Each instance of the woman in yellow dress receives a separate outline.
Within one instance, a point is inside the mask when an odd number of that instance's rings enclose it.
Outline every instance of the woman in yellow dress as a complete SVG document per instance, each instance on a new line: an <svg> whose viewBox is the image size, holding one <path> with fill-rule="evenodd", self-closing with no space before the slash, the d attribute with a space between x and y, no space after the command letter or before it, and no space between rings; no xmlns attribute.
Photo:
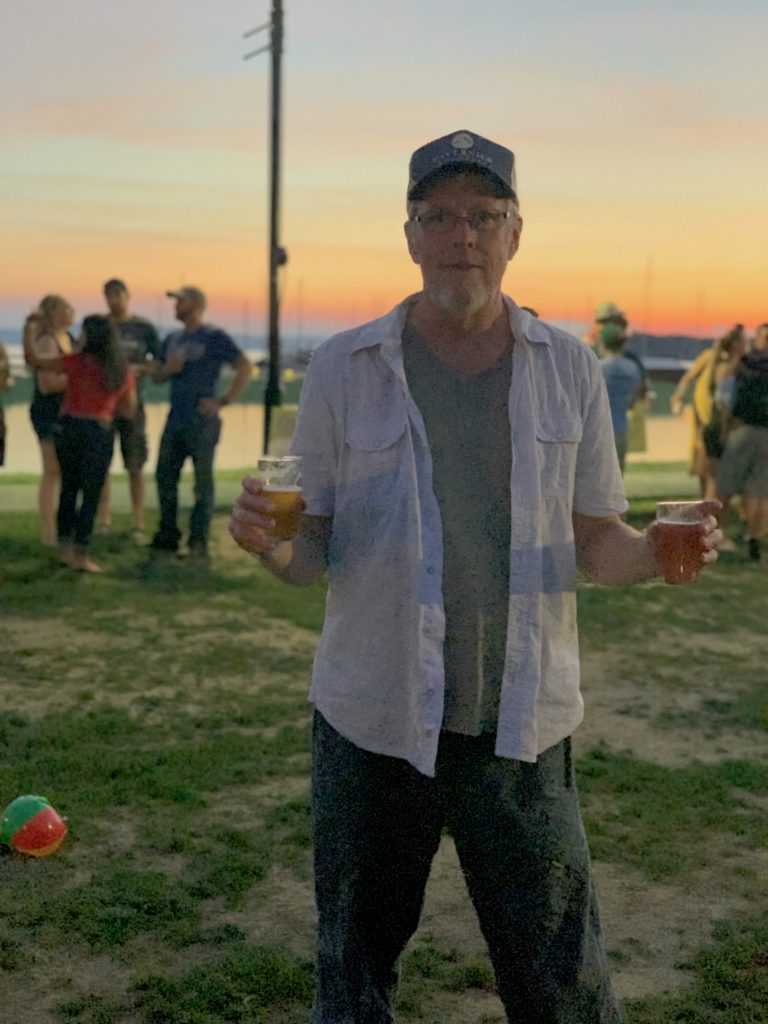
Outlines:
<svg viewBox="0 0 768 1024"><path fill-rule="evenodd" d="M715 411L715 391L722 378L729 373L734 356L739 352L743 352L746 342L743 325L737 324L711 347L700 354L682 377L675 391L670 398L670 404L673 412L680 413L687 389L693 382L692 408L693 412L689 474L699 477L702 498L715 497L716 460L707 453L704 437L704 431L713 418Z"/></svg>

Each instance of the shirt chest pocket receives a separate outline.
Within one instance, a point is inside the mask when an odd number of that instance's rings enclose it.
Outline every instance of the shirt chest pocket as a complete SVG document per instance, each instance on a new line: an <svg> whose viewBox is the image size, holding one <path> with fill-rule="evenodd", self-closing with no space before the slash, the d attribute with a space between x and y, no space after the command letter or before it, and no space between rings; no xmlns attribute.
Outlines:
<svg viewBox="0 0 768 1024"><path fill-rule="evenodd" d="M539 462L542 491L544 495L556 495L562 499L570 499L574 482L578 447L582 438L583 428L581 420L569 411L558 409L546 416L542 416L536 427L537 453Z"/></svg>
<svg viewBox="0 0 768 1024"><path fill-rule="evenodd" d="M370 508L390 506L403 499L409 463L407 456L408 448L407 419L404 411L391 410L386 417L377 418L371 410L366 418L361 415L348 424L345 440L345 454L343 470L343 487L347 500L354 505Z"/></svg>

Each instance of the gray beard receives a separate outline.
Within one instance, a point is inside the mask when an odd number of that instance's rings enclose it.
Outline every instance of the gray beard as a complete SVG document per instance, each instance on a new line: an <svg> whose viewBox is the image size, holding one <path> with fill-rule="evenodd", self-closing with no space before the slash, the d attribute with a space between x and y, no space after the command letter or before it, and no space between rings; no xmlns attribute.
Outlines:
<svg viewBox="0 0 768 1024"><path fill-rule="evenodd" d="M430 289L430 297L437 307L449 315L465 317L480 311L493 297L490 291L484 287L458 293L455 289L445 287Z"/></svg>

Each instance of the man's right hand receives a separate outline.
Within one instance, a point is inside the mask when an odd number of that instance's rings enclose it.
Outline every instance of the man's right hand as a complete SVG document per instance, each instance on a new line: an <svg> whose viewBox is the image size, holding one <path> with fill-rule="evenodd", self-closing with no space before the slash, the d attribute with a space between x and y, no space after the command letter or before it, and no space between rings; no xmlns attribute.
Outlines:
<svg viewBox="0 0 768 1024"><path fill-rule="evenodd" d="M186 360L186 355L183 349L178 349L170 352L163 362L163 371L166 376L172 376L180 372L184 367Z"/></svg>
<svg viewBox="0 0 768 1024"><path fill-rule="evenodd" d="M238 545L249 553L259 555L273 550L278 542L272 531L275 526L273 503L263 495L263 481L255 477L245 477L242 482L242 490L234 505L228 528L231 535Z"/></svg>

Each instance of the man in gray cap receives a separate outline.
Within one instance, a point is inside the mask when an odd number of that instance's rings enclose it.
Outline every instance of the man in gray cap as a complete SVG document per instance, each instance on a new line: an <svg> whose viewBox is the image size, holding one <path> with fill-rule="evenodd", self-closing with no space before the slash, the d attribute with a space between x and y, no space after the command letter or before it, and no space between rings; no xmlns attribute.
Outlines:
<svg viewBox="0 0 768 1024"><path fill-rule="evenodd" d="M165 340L153 373L156 381L171 381L170 409L160 444L156 474L161 521L150 545L155 552L174 553L178 551L181 535L178 525L178 483L183 466L188 457L193 461L195 502L190 516L189 552L193 557L207 558L209 526L214 504L214 457L221 430L220 410L238 397L250 379L251 363L225 331L204 322L206 295L194 285L166 292L168 297L175 298L175 316L183 325L183 330L170 334ZM236 372L225 394L217 394L219 375L223 364L231 364Z"/></svg>
<svg viewBox="0 0 768 1024"><path fill-rule="evenodd" d="M388 1024L396 961L417 926L430 867L444 827L449 827L495 969L497 988L511 1023L522 1024L615 1024L620 1018L608 976L573 772L570 738L582 718L575 608L576 567L597 582L627 585L659 574L653 532L640 534L623 523L624 497L600 366L583 344L530 315L501 293L501 280L522 236L513 154L504 147L463 129L419 148L411 158L405 231L409 254L420 269L424 287L381 319L335 337L315 351L302 393L292 450L304 457L305 517L296 540L276 542L270 505L259 478L246 479L229 523L232 536L282 581L303 586L329 572L326 618L313 670L313 804L318 953L314 1024ZM711 516L701 528L701 562L713 561L719 533Z"/></svg>

